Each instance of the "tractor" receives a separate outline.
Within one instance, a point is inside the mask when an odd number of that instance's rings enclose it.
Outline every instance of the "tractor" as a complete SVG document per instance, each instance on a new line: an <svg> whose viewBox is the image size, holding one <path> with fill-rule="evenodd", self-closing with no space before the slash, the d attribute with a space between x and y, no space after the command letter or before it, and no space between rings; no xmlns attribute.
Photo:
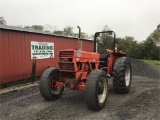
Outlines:
<svg viewBox="0 0 160 120"><path fill-rule="evenodd" d="M65 89L74 90L85 90L85 97L86 103L89 109L96 111L101 110L105 105L108 93L108 78L112 77L114 90L117 93L125 94L129 92L131 86L132 72L131 64L130 59L125 56L127 55L121 51L123 50L117 50L117 45L115 42L116 35L114 31L104 31L102 32L96 32L94 36L94 50L90 52L88 52L76 49L72 49L60 50L59 53L59 61L57 66L46 69L43 73L40 79L39 87L41 95L47 100L51 101L52 100L56 100L60 98L64 90L65 87ZM106 49L102 50L99 50L97 53L96 46L97 42L96 39L99 35L104 33L107 33L113 36L113 50Z"/></svg>

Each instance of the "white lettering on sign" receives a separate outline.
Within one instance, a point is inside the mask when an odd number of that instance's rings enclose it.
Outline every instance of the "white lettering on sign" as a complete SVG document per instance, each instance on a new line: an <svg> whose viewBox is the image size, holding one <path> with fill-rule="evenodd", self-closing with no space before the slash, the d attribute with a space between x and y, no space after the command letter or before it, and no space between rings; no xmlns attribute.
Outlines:
<svg viewBox="0 0 160 120"><path fill-rule="evenodd" d="M46 42L39 42L31 41L31 59L41 59L50 58L54 58L54 43Z"/></svg>

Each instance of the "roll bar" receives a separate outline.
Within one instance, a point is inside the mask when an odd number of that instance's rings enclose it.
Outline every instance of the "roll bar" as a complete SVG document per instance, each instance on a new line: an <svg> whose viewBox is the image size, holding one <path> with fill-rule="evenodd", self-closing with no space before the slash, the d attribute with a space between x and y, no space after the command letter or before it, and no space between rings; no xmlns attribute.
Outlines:
<svg viewBox="0 0 160 120"><path fill-rule="evenodd" d="M113 43L113 50L115 50L115 41L116 35L114 31L103 31L101 32L96 32L94 36L94 52L96 52L96 41L97 43L96 38L102 33L108 33L112 35L112 32L114 34Z"/></svg>

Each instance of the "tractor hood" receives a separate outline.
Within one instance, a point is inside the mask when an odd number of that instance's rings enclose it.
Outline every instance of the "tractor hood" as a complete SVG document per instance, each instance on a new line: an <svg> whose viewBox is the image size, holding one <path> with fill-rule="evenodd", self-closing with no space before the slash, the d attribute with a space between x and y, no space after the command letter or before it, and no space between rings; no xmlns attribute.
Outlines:
<svg viewBox="0 0 160 120"><path fill-rule="evenodd" d="M95 62L95 61L99 62L99 56L101 56L97 53L93 52L89 52L78 50L71 49L67 49L65 50L61 50L59 53L59 58L65 58L63 57L70 58L76 58L76 60L84 60L85 63L88 59L91 63L92 61Z"/></svg>

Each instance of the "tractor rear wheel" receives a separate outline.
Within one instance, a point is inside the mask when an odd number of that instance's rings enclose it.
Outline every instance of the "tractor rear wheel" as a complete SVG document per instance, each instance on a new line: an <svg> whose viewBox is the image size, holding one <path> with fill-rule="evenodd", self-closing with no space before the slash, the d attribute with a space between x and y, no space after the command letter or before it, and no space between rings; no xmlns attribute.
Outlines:
<svg viewBox="0 0 160 120"><path fill-rule="evenodd" d="M57 81L58 81L60 77L60 73L59 69L58 69L55 67L51 68L47 68L49 69L45 70L40 79L39 87L41 95L47 100L52 101L50 100L55 100L61 97L62 94L64 90L64 87L55 87L56 80Z"/></svg>
<svg viewBox="0 0 160 120"><path fill-rule="evenodd" d="M131 86L132 72L131 63L129 59L130 58L125 57L121 57L117 59L114 65L113 74L114 77L113 82L114 90L118 93L120 93L124 94L129 92Z"/></svg>
<svg viewBox="0 0 160 120"><path fill-rule="evenodd" d="M107 97L108 91L108 80L106 74L103 70L94 70L89 74L86 84L86 103L89 108L96 111L101 110L105 105Z"/></svg>

